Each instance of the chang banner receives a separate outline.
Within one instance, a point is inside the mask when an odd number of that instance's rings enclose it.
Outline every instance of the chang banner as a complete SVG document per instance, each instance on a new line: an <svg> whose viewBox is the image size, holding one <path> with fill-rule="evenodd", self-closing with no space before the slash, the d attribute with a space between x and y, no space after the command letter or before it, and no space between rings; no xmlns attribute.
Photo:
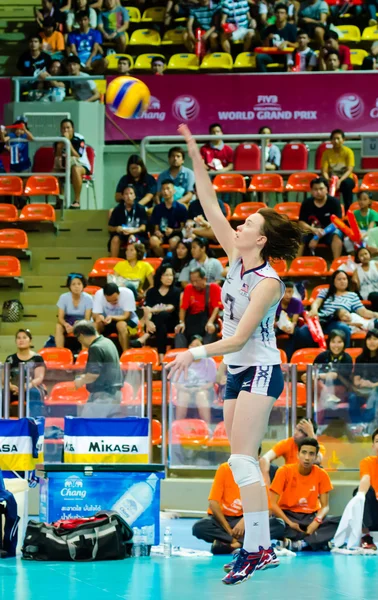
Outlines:
<svg viewBox="0 0 378 600"><path fill-rule="evenodd" d="M148 75L140 77L150 89L151 99L149 108L139 119L127 120L116 117L107 109L106 118L106 141L124 140L128 136L134 139L141 139L146 136L177 135L177 125L184 122L189 124L194 134L206 134L210 123L219 122L227 134L256 134L262 125L268 125L274 133L326 133L338 127L348 132L376 132L378 125L378 98L377 77L376 73L304 73L259 75L255 74L229 74L167 75L160 77Z"/></svg>
<svg viewBox="0 0 378 600"><path fill-rule="evenodd" d="M35 420L30 418L22 418L17 420L9 419L0 419L0 469L3 471L29 471L34 470L37 463L43 461L43 449L44 419Z"/></svg>
<svg viewBox="0 0 378 600"><path fill-rule="evenodd" d="M108 419L104 418L85 418L65 417L64 434L64 463L107 463L111 464L134 463L148 463L148 440L149 420L145 418L132 417Z"/></svg>

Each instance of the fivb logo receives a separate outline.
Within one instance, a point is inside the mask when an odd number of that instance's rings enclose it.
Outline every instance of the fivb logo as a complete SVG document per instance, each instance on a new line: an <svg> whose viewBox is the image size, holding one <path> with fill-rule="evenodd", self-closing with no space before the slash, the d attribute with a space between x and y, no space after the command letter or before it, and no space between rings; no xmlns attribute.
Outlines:
<svg viewBox="0 0 378 600"><path fill-rule="evenodd" d="M344 120L348 121L357 119L361 117L364 113L364 104L362 99L356 94L345 94L338 99L336 103L336 110L338 115Z"/></svg>
<svg viewBox="0 0 378 600"><path fill-rule="evenodd" d="M180 96L174 100L172 107L172 113L175 118L180 121L190 121L195 119L198 115L200 111L200 107L198 101L192 96L187 95L183 96Z"/></svg>

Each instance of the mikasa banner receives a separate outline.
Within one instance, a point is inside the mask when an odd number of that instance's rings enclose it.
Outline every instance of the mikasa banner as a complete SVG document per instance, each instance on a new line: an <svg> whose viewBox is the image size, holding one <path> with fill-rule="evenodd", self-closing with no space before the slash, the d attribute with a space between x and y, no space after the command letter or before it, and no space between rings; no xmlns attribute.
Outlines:
<svg viewBox="0 0 378 600"><path fill-rule="evenodd" d="M0 419L0 469L4 471L29 471L34 470L37 463L43 461L43 447L44 425L44 419L21 418L17 420L9 419Z"/></svg>
<svg viewBox="0 0 378 600"><path fill-rule="evenodd" d="M148 463L148 432L149 420L145 418L130 417L126 418L100 419L66 417L64 431L64 463L71 463Z"/></svg>

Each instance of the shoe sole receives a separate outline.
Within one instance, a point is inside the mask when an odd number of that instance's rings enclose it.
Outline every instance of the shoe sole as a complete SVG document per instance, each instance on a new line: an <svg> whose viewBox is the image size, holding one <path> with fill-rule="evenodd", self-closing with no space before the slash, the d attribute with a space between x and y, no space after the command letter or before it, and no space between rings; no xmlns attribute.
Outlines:
<svg viewBox="0 0 378 600"><path fill-rule="evenodd" d="M278 559L274 560L272 560L268 562L261 566L256 567L255 571L247 576L243 579L239 581L235 582L230 582L224 581L222 578L222 582L226 585L237 585L243 583L252 577L256 571L263 570L271 568L275 568L279 566L279 564L280 564Z"/></svg>

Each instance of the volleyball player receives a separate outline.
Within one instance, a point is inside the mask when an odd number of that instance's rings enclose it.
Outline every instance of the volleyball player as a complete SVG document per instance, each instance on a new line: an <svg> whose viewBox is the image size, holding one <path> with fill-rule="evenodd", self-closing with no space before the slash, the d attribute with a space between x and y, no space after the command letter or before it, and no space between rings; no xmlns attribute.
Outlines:
<svg viewBox="0 0 378 600"><path fill-rule="evenodd" d="M244 546L240 551L231 570L222 581L226 584L238 584L252 576L256 570L278 565L278 559L270 546L269 517L266 491L258 460L258 449L267 427L272 406L283 390L283 378L280 366L280 355L276 345L274 322L277 307L283 295L285 286L269 263L269 259L288 259L296 257L301 239L301 229L286 217L270 209L262 209L250 216L234 231L222 213L198 148L187 126L181 124L179 131L185 138L194 169L198 195L206 216L219 242L229 257L230 268L222 290L222 300L224 307L223 339L179 354L169 366L171 379L179 377L182 372L186 373L193 360L223 354L228 371L224 407L224 418L227 435L231 446L230 466L241 493L245 526Z"/></svg>

